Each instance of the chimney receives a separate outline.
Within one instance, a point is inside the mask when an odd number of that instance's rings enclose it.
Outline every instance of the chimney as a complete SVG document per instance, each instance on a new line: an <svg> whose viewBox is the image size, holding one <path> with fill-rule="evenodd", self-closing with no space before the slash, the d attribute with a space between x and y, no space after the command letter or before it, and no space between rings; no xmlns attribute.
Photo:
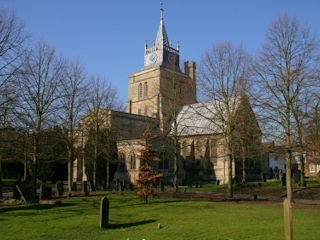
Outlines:
<svg viewBox="0 0 320 240"><path fill-rule="evenodd" d="M196 79L196 63L193 61L188 61L184 62L185 73L192 79L195 81Z"/></svg>

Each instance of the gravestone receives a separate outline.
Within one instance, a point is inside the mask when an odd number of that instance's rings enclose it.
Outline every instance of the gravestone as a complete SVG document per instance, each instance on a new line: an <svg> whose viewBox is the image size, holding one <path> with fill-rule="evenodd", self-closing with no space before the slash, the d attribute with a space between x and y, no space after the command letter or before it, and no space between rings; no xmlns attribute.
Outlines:
<svg viewBox="0 0 320 240"><path fill-rule="evenodd" d="M52 195L52 189L51 187L47 187L46 184L41 184L40 187L40 200L42 200L51 199Z"/></svg>
<svg viewBox="0 0 320 240"><path fill-rule="evenodd" d="M134 187L132 183L130 183L129 186L130 191L134 191Z"/></svg>
<svg viewBox="0 0 320 240"><path fill-rule="evenodd" d="M100 205L100 228L105 228L105 230L108 226L109 209L109 199L108 201L107 197L103 197L101 200Z"/></svg>
<svg viewBox="0 0 320 240"><path fill-rule="evenodd" d="M63 182L58 182L56 185L56 186L58 193L59 196L62 196L64 192L64 189Z"/></svg>
<svg viewBox="0 0 320 240"><path fill-rule="evenodd" d="M17 182L16 184L15 182L15 187L17 190L18 191L14 193L14 199L21 199L26 203L31 201L32 194L31 187L23 184L19 182Z"/></svg>
<svg viewBox="0 0 320 240"><path fill-rule="evenodd" d="M284 226L285 240L291 240L293 239L292 216L292 207L291 202L287 199L285 199L283 204L284 208Z"/></svg>
<svg viewBox="0 0 320 240"><path fill-rule="evenodd" d="M14 182L13 187L13 199L20 199L21 197L21 196L16 186L21 183L19 182Z"/></svg>
<svg viewBox="0 0 320 240"><path fill-rule="evenodd" d="M40 185L40 200L44 200L51 199L52 197L52 187L47 187L44 183Z"/></svg>
<svg viewBox="0 0 320 240"><path fill-rule="evenodd" d="M77 182L72 182L72 191L77 191Z"/></svg>

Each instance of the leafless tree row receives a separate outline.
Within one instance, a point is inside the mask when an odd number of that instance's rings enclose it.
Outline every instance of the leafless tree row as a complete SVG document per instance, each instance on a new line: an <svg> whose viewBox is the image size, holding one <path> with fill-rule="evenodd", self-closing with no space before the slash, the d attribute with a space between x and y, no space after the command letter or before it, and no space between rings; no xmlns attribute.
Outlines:
<svg viewBox="0 0 320 240"><path fill-rule="evenodd" d="M199 69L199 81L202 95L206 101L212 101L216 104L215 113L216 119L212 119L213 124L222 123L217 128L223 133L229 169L229 179L231 179L231 161L233 156L234 143L230 140L236 138L238 116L235 108L237 98L244 94L250 98L251 105L253 106L265 139L274 141L278 144L284 146L286 162L287 190L287 198L292 201L291 167L292 151L300 152L300 162L303 163L302 151L306 151L306 138L310 133L309 127L315 128L318 123L319 83L319 60L320 53L318 36L314 34L308 26L300 26L297 18L284 15L274 20L267 31L265 43L255 57L250 57L241 46L235 48L230 42L216 45L202 56ZM229 196L232 197L232 185L229 184Z"/></svg>
<svg viewBox="0 0 320 240"><path fill-rule="evenodd" d="M99 76L87 76L84 66L79 59L70 60L58 55L55 48L42 40L35 43L32 42L29 34L25 33L23 25L14 14L2 9L0 13L0 110L1 128L11 128L18 129L26 134L32 136L30 144L33 149L28 153L32 158L33 195L34 194L37 174L37 162L41 161L39 153L41 131L57 126L62 126L67 136L66 148L68 152L69 187L71 191L72 163L75 158L74 144L79 134L75 133L82 115L92 109L105 108L119 108L120 104L117 98L117 92L106 79ZM0 162L4 147L0 146ZM1 136L1 143L5 142L4 136Z"/></svg>

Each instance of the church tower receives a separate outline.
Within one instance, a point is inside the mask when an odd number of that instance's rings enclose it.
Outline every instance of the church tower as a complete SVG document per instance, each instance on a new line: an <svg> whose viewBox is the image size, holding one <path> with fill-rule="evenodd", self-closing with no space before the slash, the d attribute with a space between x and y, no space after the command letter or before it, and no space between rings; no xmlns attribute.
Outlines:
<svg viewBox="0 0 320 240"><path fill-rule="evenodd" d="M169 41L163 18L163 9L161 6L160 13L160 22L155 40L152 46L148 47L147 42L145 43L144 54L144 65L141 71L136 72L130 75L128 86L128 99L126 108L126 112L141 115L158 118L160 122L160 128L166 132L166 126L172 118L172 114L177 111L179 107L197 102L196 97L196 77L195 70L196 66L195 62L184 62L184 68L185 72L181 72L179 57L179 44L177 44L177 49L173 48Z"/></svg>

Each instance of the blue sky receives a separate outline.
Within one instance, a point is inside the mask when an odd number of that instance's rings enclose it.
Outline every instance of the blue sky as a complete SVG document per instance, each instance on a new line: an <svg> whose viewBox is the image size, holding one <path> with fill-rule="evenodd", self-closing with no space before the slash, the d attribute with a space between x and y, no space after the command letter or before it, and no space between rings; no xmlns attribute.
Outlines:
<svg viewBox="0 0 320 240"><path fill-rule="evenodd" d="M0 6L15 11L16 15L25 23L25 29L32 34L34 42L43 39L55 47L59 53L70 59L80 57L89 75L98 74L104 77L118 89L120 99L125 103L127 99L127 84L129 75L142 69L144 46L146 39L151 45L155 38L160 19L160 0L0 0ZM187 60L198 61L201 55L215 44L225 41L230 41L235 44L242 43L250 53L254 53L264 41L266 32L271 22L279 15L288 14L297 16L301 24L309 24L315 32L320 32L320 1L314 0L180 0L162 0L164 11L164 21L169 39L175 47L178 41L180 45L180 55L181 63Z"/></svg>

